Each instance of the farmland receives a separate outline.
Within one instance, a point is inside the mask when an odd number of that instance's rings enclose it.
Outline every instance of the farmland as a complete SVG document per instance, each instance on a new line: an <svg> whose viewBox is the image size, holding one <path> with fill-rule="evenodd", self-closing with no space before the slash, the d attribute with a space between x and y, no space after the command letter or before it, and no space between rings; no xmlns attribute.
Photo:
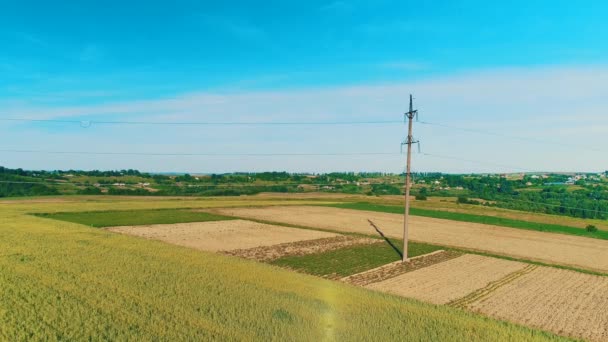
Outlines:
<svg viewBox="0 0 608 342"><path fill-rule="evenodd" d="M273 261L273 264L315 275L337 277L344 277L365 271L389 263L400 260L400 256L390 245L377 239L378 243L357 246L305 256L292 256L286 257ZM410 252L410 256L416 256L426 254L440 249L440 247L421 243L412 242L408 244ZM400 245L402 241L393 240L393 245Z"/></svg>
<svg viewBox="0 0 608 342"><path fill-rule="evenodd" d="M504 227L413 216L411 217L412 227L409 237L418 242L469 249L513 257L603 272L608 272L608 241L568 235L509 228ZM337 231L370 234L374 233L367 220L372 219L388 237L402 237L402 216L395 214L312 206L290 206L288 207L250 208L231 208L211 211L223 215L234 216L313 227Z"/></svg>
<svg viewBox="0 0 608 342"><path fill-rule="evenodd" d="M414 207L410 209L410 215L443 219L456 221L477 223L538 231L542 231L596 238L608 240L608 231L589 232L581 227L575 227L556 224L525 221L508 218L455 212L422 209ZM403 206L375 204L371 203L341 203L339 204L333 204L328 206L339 208L402 214L404 210Z"/></svg>
<svg viewBox="0 0 608 342"><path fill-rule="evenodd" d="M177 210L165 209L163 210L139 210L136 212L121 210L123 211L101 211L93 212L61 213L47 214L39 215L42 217L88 225L94 227L127 226L132 225L163 224L214 221L230 219L232 218L201 212L197 212L190 210Z"/></svg>
<svg viewBox="0 0 608 342"><path fill-rule="evenodd" d="M251 248L263 246L270 246L278 244L335 237L337 235L331 233L270 225L255 222L240 220L232 220L228 222L224 220L219 221L172 224L164 224L129 226L113 227L109 231L163 241L174 244L207 251L222 251Z"/></svg>
<svg viewBox="0 0 608 342"><path fill-rule="evenodd" d="M254 262L111 232L86 225L29 215L35 213L129 210L194 207L201 208L260 204L269 205L272 201L227 199L222 201L169 199L149 200L91 198L87 201L72 199L21 201L0 203L1 216L0 265L0 340L98 340L186 340L190 339L255 340L296 340L393 339L396 335L413 340L423 339L472 341L505 340L540 341L562 339L551 334L508 323L500 322L448 307L438 307L415 301L378 293Z"/></svg>
<svg viewBox="0 0 608 342"><path fill-rule="evenodd" d="M367 287L373 289L430 302L436 304L446 304L484 287L489 283L500 279L509 274L523 269L527 264L476 255L466 255L427 267L413 272L368 285Z"/></svg>
<svg viewBox="0 0 608 342"><path fill-rule="evenodd" d="M465 305L468 309L495 317L505 319L535 327L595 341L608 341L608 316L605 311L608 304L608 278L582 274L576 272L545 267L540 267L533 271L518 278L474 301L469 302Z"/></svg>
<svg viewBox="0 0 608 342"><path fill-rule="evenodd" d="M366 285L367 288L437 304L446 304L514 322L554 332L563 335L593 341L608 341L608 316L605 312L605 308L608 303L608 277L585 274L573 271L534 265L474 255L464 255L453 259L424 268Z"/></svg>

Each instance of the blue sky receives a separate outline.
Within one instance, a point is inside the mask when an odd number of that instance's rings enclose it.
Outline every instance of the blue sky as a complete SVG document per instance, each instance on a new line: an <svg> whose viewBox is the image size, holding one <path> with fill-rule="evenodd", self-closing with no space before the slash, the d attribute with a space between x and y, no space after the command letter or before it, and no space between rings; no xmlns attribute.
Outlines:
<svg viewBox="0 0 608 342"><path fill-rule="evenodd" d="M417 124L415 130L425 154L414 156L414 170L454 172L605 170L608 140L608 40L608 4L602 1L512 1L508 2L462 1L381 1L231 2L176 1L171 3L147 1L68 1L58 2L26 1L0 3L0 118L147 121L309 121L400 120L407 105L407 94L414 93L423 121L496 133L485 135L433 125ZM254 153L397 152L405 131L404 125L251 127L118 126L24 123L0 121L0 148L57 151L199 153ZM403 167L403 156L361 156L185 157L30 154L0 151L0 166L52 169L96 169L137 168L142 170L208 172L277 170L298 171L400 171Z"/></svg>

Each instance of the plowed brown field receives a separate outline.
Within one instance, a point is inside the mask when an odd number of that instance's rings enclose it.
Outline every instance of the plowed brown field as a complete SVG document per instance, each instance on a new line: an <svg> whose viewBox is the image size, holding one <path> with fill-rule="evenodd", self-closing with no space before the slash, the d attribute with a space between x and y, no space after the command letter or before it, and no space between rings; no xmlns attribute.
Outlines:
<svg viewBox="0 0 608 342"><path fill-rule="evenodd" d="M284 243L334 237L339 235L320 231L283 227L242 220L229 220L227 221L218 221L172 224L166 224L135 226L125 226L108 228L108 230L119 233L138 236L150 239L155 239L174 244L207 251L224 251L274 245Z"/></svg>
<svg viewBox="0 0 608 342"><path fill-rule="evenodd" d="M463 297L472 292L481 289L511 273L518 271L526 267L525 263L516 262L470 254L467 254L456 258L376 283L369 284L367 288L418 299L436 304L445 304L456 299Z"/></svg>
<svg viewBox="0 0 608 342"><path fill-rule="evenodd" d="M582 268L604 272L608 272L608 241L568 235L533 231L481 224L411 216L410 236L413 240L449 246L467 248L504 255ZM231 208L212 210L222 214L326 229L338 231L375 234L367 220L372 219L387 236L402 238L402 215L315 206L283 206L281 207L247 208Z"/></svg>

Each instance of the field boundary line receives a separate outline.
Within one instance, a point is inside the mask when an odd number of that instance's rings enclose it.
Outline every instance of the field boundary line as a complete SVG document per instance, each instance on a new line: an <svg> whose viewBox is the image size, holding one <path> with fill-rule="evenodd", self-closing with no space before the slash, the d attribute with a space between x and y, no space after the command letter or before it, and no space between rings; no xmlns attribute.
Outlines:
<svg viewBox="0 0 608 342"><path fill-rule="evenodd" d="M530 264L519 270L511 273L500 279L496 281L490 282L487 286L473 292L459 299L454 300L448 303L447 305L459 308L466 308L470 304L488 297L491 293L523 276L532 272L540 266L536 265Z"/></svg>

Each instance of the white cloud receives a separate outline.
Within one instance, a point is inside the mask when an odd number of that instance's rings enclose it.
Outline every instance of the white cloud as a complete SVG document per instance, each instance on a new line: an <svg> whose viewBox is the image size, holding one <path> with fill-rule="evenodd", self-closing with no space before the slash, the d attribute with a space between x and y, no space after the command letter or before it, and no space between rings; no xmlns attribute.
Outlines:
<svg viewBox="0 0 608 342"><path fill-rule="evenodd" d="M44 107L10 103L3 109L4 117L60 118L113 115L121 120L194 121L340 121L363 120L401 120L408 105L408 93L414 93L422 120L528 138L561 142L559 145L541 144L495 136L487 136L433 126L416 125L415 135L422 140L423 152L471 159L535 170L607 170L606 159L596 152L576 153L576 146L608 147L608 136L604 128L608 126L608 99L606 95L608 80L608 67L590 67L517 68L484 71L398 83L305 89L245 92L194 92L166 99L121 102L90 106ZM278 127L261 128L241 127L118 127L110 129L93 128L78 136L77 144L58 141L62 137L68 140L70 132L53 137L57 149L103 142L107 148L126 150L148 151L161 148L165 151L268 152L339 152L368 151L397 152L404 135L404 127L399 125L386 126ZM181 170L214 171L285 169L294 171L363 170L399 171L403 160L398 156L382 158L321 158L245 159L238 163L233 160L217 160L211 165L204 160L185 159L176 164ZM434 160L419 156L415 170L470 171L498 171L495 167L463 163L452 160ZM140 161L134 167L150 170L167 170L158 160ZM0 139L5 146L25 138L23 134L16 133ZM28 144L38 145L47 133L38 133ZM114 168L109 159L106 168Z"/></svg>

